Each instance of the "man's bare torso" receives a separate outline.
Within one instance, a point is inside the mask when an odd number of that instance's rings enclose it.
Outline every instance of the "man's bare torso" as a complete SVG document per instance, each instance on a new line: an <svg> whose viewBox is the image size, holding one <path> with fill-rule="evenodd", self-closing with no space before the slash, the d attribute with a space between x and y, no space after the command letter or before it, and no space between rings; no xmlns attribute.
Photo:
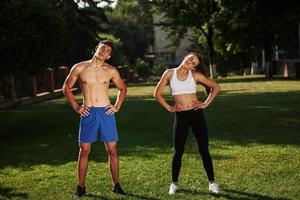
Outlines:
<svg viewBox="0 0 300 200"><path fill-rule="evenodd" d="M88 107L94 106L97 107L104 107L110 104L109 96L108 95L109 83L113 76L113 70L115 70L113 67L105 63L102 64L102 66L92 67L90 61L85 61L81 63L77 66L80 68L80 72L78 77L79 79L84 98L83 100L83 104Z"/></svg>

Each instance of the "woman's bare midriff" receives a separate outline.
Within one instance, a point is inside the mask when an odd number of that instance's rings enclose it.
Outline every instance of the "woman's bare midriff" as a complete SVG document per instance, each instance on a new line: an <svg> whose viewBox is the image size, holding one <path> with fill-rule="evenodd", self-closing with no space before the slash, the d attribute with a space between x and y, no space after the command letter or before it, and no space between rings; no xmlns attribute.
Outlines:
<svg viewBox="0 0 300 200"><path fill-rule="evenodd" d="M190 94L184 94L176 95L172 96L173 99L175 103L175 108L176 112L189 110L195 108L200 101L197 98L196 93L192 93Z"/></svg>

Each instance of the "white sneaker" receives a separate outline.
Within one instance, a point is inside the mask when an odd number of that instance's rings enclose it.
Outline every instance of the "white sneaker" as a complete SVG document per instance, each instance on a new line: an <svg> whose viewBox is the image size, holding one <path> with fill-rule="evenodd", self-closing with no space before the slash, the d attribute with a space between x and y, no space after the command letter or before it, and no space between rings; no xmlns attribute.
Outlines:
<svg viewBox="0 0 300 200"><path fill-rule="evenodd" d="M171 183L170 187L169 192L170 195L174 195L178 189L178 186L176 184L172 183Z"/></svg>
<svg viewBox="0 0 300 200"><path fill-rule="evenodd" d="M218 193L219 192L219 188L218 184L214 183L210 183L209 186L209 190L214 193Z"/></svg>

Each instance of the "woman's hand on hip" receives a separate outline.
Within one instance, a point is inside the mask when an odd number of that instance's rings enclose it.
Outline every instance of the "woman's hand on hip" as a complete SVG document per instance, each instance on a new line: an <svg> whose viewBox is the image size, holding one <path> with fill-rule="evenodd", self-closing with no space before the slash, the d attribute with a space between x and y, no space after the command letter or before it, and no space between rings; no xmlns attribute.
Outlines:
<svg viewBox="0 0 300 200"><path fill-rule="evenodd" d="M194 110L203 109L207 108L208 106L208 104L204 102L200 102L194 109Z"/></svg>
<svg viewBox="0 0 300 200"><path fill-rule="evenodd" d="M169 105L167 109L169 112L176 112L176 110L175 106L171 106Z"/></svg>

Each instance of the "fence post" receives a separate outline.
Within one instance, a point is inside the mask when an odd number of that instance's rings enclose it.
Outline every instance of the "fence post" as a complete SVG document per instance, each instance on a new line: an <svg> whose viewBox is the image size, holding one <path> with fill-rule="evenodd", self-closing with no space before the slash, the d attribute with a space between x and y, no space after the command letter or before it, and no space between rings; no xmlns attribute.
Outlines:
<svg viewBox="0 0 300 200"><path fill-rule="evenodd" d="M295 77L296 79L300 79L300 62L296 62L294 63L295 71Z"/></svg>
<svg viewBox="0 0 300 200"><path fill-rule="evenodd" d="M60 66L58 69L59 72L58 73L59 78L57 79L59 79L58 82L60 86L59 88L60 88L62 87L65 80L69 73L69 71L68 67L64 66Z"/></svg>
<svg viewBox="0 0 300 200"><path fill-rule="evenodd" d="M37 84L36 77L35 76L31 76L30 79L30 93L31 97L36 97L37 95Z"/></svg>
<svg viewBox="0 0 300 200"><path fill-rule="evenodd" d="M54 70L51 68L47 68L46 71L46 79L47 89L50 93L54 93L55 88L54 84L55 86L54 81Z"/></svg>
<svg viewBox="0 0 300 200"><path fill-rule="evenodd" d="M17 99L16 91L15 86L15 77L12 75L11 75L7 77L8 87L8 92L7 90L8 94L7 93L8 97L12 103L15 103Z"/></svg>

